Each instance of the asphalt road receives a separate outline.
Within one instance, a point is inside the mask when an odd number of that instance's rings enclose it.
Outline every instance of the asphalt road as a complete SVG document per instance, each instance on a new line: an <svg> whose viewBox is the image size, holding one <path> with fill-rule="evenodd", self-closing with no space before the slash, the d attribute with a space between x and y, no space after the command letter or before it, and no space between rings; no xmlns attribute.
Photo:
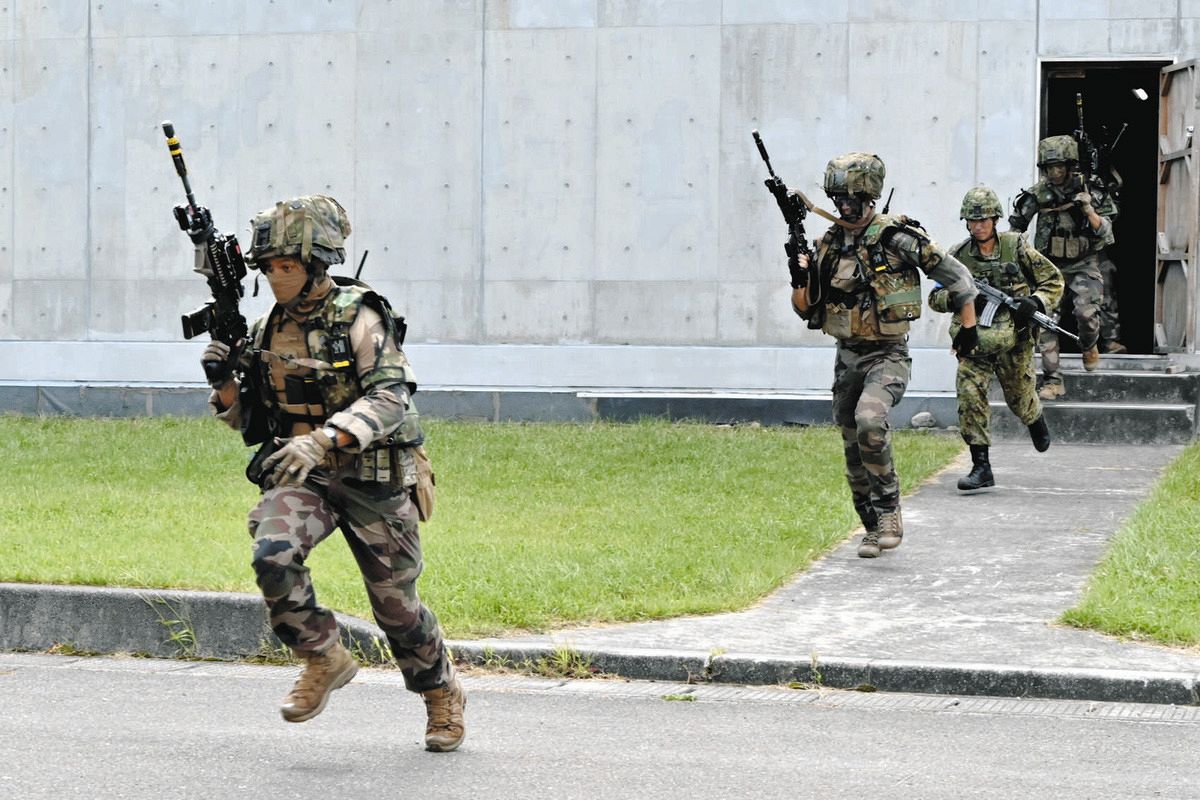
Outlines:
<svg viewBox="0 0 1200 800"><path fill-rule="evenodd" d="M1037 798L1200 798L1200 707L861 693L707 685L695 686L601 680L568 681L484 675L468 675L468 737L459 753L433 754L422 750L423 706L404 691L397 671L363 670L354 682L336 693L324 715L296 726L282 722L276 708L296 669L217 663L0 654L0 798L238 798L621 798Z"/></svg>

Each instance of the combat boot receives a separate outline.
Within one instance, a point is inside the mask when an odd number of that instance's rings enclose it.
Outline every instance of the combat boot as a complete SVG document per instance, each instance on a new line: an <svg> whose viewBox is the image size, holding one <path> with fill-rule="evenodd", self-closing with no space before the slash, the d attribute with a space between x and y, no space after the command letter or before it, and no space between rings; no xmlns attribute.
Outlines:
<svg viewBox="0 0 1200 800"><path fill-rule="evenodd" d="M1094 345L1082 353L1082 359L1085 370L1089 372L1094 371L1098 368L1100 359L1098 347Z"/></svg>
<svg viewBox="0 0 1200 800"><path fill-rule="evenodd" d="M340 642L336 642L322 654L293 650L294 654L305 662L302 672L281 706L281 713L285 720L291 722L305 722L323 711L333 690L340 688L350 681L358 671L358 665L347 649Z"/></svg>
<svg viewBox="0 0 1200 800"><path fill-rule="evenodd" d="M879 516L879 533L878 542L880 549L885 550L894 549L902 543L903 531L902 518L900 508L883 510Z"/></svg>
<svg viewBox="0 0 1200 800"><path fill-rule="evenodd" d="M1042 414L1032 423L1028 427L1029 432L1035 448L1038 452L1045 452L1049 447L1051 443L1051 438L1048 426Z"/></svg>
<svg viewBox="0 0 1200 800"><path fill-rule="evenodd" d="M1042 386L1038 393L1039 398L1044 401L1051 401L1060 397L1065 396L1065 386L1061 383L1047 383Z"/></svg>
<svg viewBox="0 0 1200 800"><path fill-rule="evenodd" d="M1119 341L1114 340L1104 345L1103 350L1106 354L1124 354L1128 353L1127 348Z"/></svg>
<svg viewBox="0 0 1200 800"><path fill-rule="evenodd" d="M989 461L989 447L985 445L969 445L973 466L968 475L960 479L957 483L957 488L962 491L971 491L994 486L995 484Z"/></svg>
<svg viewBox="0 0 1200 800"><path fill-rule="evenodd" d="M880 556L881 548L879 542L879 532L876 528L867 530L858 547L857 553L860 558L874 558Z"/></svg>
<svg viewBox="0 0 1200 800"><path fill-rule="evenodd" d="M425 736L426 749L435 752L447 752L455 750L465 738L465 730L463 715L466 703L465 692L456 676L444 687L422 693L427 711L427 724Z"/></svg>

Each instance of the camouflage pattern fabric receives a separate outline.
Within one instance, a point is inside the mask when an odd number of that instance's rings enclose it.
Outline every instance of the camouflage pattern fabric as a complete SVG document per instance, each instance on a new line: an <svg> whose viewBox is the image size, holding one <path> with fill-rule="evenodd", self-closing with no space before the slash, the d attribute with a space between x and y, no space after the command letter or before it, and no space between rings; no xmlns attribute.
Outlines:
<svg viewBox="0 0 1200 800"><path fill-rule="evenodd" d="M1063 269L1066 287L1060 311L1060 316L1071 305L1076 320L1081 350L1086 350L1097 345L1100 333L1101 309L1104 299L1103 284L1099 270L1098 255L1092 254L1070 266L1070 271ZM1058 335L1043 329L1039 334L1038 345L1042 358L1042 369L1045 383L1063 383Z"/></svg>
<svg viewBox="0 0 1200 800"><path fill-rule="evenodd" d="M345 256L345 239L351 234L352 229L345 210L335 198L320 194L303 196L276 203L274 207L258 212L251 220L251 244L246 256L247 266L253 269L269 258L286 255L297 256L306 266L314 256L325 265L343 264Z"/></svg>
<svg viewBox="0 0 1200 800"><path fill-rule="evenodd" d="M322 652L337 640L338 628L333 612L318 604L306 562L313 548L340 526L361 571L377 623L384 632L409 691L422 692L448 685L454 676L436 616L419 599L415 583L423 568L416 510L407 491L382 484L332 480L315 472L303 485L267 489L249 516L249 531L253 541L253 568L269 611L271 627L284 644L301 651Z"/></svg>
<svg viewBox="0 0 1200 800"><path fill-rule="evenodd" d="M956 375L959 425L962 438L968 445L990 445L990 412L988 393L993 374L998 379L1008 408L1027 426L1036 420L1042 413L1041 403L1037 395L1032 340L1027 338L1010 350L979 358L971 357L959 359Z"/></svg>
<svg viewBox="0 0 1200 800"><path fill-rule="evenodd" d="M1120 341L1119 307L1116 289L1117 275L1117 266L1108 255L1106 250L1099 253L1099 266L1102 279L1104 295L1100 310L1100 341L1105 344Z"/></svg>
<svg viewBox="0 0 1200 800"><path fill-rule="evenodd" d="M911 361L905 341L874 341L857 343L838 341L833 388L833 419L842 431L847 478L856 508L872 506L880 510L896 509L899 503L899 483L892 456L889 417L890 409L903 398L911 373Z"/></svg>

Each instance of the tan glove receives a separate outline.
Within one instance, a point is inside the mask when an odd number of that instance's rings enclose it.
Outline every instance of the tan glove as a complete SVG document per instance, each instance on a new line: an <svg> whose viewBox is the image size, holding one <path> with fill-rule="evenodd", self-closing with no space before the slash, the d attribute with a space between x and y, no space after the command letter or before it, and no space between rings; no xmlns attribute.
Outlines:
<svg viewBox="0 0 1200 800"><path fill-rule="evenodd" d="M1076 205L1086 214L1092 213L1093 209L1092 202L1093 198L1089 192L1085 190L1080 192L1072 198L1072 202Z"/></svg>
<svg viewBox="0 0 1200 800"><path fill-rule="evenodd" d="M318 430L311 433L276 441L284 446L263 461L263 471L272 470L270 481L272 486L301 485L314 467L320 464L333 445L329 438Z"/></svg>

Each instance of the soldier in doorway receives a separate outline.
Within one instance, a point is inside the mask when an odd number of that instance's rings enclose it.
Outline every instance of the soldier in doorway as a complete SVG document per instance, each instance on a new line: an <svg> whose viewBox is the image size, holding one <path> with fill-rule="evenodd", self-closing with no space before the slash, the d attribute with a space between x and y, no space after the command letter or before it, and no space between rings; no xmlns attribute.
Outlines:
<svg viewBox="0 0 1200 800"><path fill-rule="evenodd" d="M979 322L979 342L973 353L959 358L956 379L960 433L971 451L972 471L956 483L959 490L971 491L995 485L989 458L989 432L990 412L988 391L994 374L998 379L1008 408L1027 426L1035 448L1041 453L1050 447L1051 437L1036 390L1033 360L1033 314L1054 312L1063 292L1063 277L1057 268L1018 232L997 232L996 224L1003 212L999 199L992 189L979 185L965 194L960 213L971 236L948 250L967 267L975 278L1020 300L1016 312L1001 305L987 325ZM950 293L938 286L928 295L931 310L950 312ZM957 312L949 329L954 336L963 324ZM977 317L981 311L979 295L976 304Z"/></svg>
<svg viewBox="0 0 1200 800"><path fill-rule="evenodd" d="M1117 214L1117 207L1099 179L1085 180L1078 166L1078 146L1073 136L1061 135L1042 139L1038 145L1038 164L1043 176L1034 186L1018 195L1008 222L1014 231L1025 232L1035 217L1037 221L1033 244L1036 250L1046 255L1063 274L1066 294L1070 299L1076 321L1086 371L1094 371L1099 365L1099 344L1104 293L1104 282L1100 265L1103 248L1114 243L1112 223ZM1065 395L1057 334L1042 330L1039 339L1044 380L1039 395L1042 400L1051 400Z"/></svg>
<svg viewBox="0 0 1200 800"><path fill-rule="evenodd" d="M898 477L893 462L888 414L904 393L912 370L906 337L911 322L921 314L920 272L945 285L950 306L961 311L962 325L953 343L960 356L968 356L977 343L974 301L977 292L967 269L935 243L917 222L906 217L877 213L874 207L883 190L885 164L874 154L854 152L831 159L824 173L824 191L837 207L839 216L818 243L813 263L792 241L788 243L793 308L813 328L819 328L837 340L833 390L833 415L842 433L847 477L855 508L866 530L857 554L867 559L900 545L903 534Z"/></svg>

